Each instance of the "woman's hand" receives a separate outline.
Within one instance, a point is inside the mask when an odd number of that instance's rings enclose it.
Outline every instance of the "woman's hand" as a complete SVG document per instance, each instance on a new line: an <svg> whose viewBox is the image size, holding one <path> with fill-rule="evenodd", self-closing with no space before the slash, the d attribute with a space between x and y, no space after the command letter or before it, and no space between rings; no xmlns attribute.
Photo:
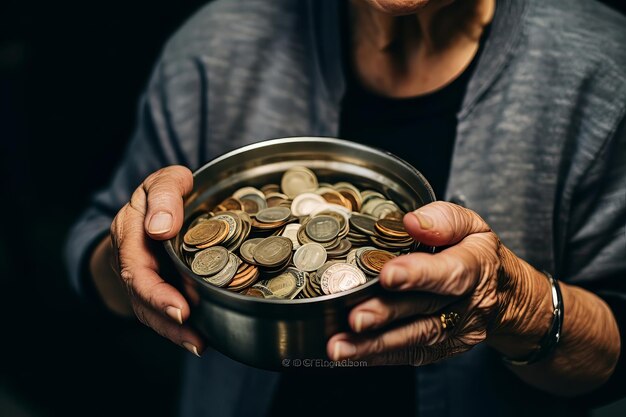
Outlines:
<svg viewBox="0 0 626 417"><path fill-rule="evenodd" d="M401 256L387 263L380 274L381 285L391 293L368 300L357 306L350 312L349 323L354 333L339 333L329 340L327 347L329 357L335 360L348 359L366 359L369 365L398 364L425 365L467 351L480 342L493 339L495 347L509 357L524 357L533 350L550 325L552 311L548 280L533 268L506 249L482 218L472 211L450 203L435 202L406 215L404 219L405 228L414 239L427 245L448 247L437 254L415 253ZM524 334L523 343L506 343L507 336Z"/></svg>
<svg viewBox="0 0 626 417"><path fill-rule="evenodd" d="M203 349L203 339L184 322L189 318L190 308L182 294L159 275L159 265L153 250L154 242L171 238L179 232L183 222L183 197L192 190L193 178L189 169L181 166L169 166L149 175L134 192L130 200L117 214L112 223L110 237L101 243L92 256L90 269L96 286L106 304L114 311L123 312L120 299L124 297L124 303L132 305L132 310L139 320L162 336L198 355Z"/></svg>

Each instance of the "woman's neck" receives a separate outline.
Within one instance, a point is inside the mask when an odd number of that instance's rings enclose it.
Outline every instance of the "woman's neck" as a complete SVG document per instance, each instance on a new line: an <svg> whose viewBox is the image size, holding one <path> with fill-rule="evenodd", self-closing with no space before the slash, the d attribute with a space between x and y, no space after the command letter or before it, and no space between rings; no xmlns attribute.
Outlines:
<svg viewBox="0 0 626 417"><path fill-rule="evenodd" d="M434 2L427 5L417 13L404 16L393 16L377 11L360 0L350 0L350 19L352 38L352 58L358 77L368 88L381 94L396 97L414 96L434 91L444 86L459 76L475 56L483 30L492 20L495 8L495 0L482 0L444 1Z"/></svg>

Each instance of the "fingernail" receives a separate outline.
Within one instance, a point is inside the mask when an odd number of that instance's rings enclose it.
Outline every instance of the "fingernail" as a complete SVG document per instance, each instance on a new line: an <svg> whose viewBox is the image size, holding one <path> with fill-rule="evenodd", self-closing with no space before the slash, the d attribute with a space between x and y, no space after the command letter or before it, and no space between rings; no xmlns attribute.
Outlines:
<svg viewBox="0 0 626 417"><path fill-rule="evenodd" d="M387 286L392 287L397 287L405 283L408 277L407 272L404 268L390 266L386 272L386 280Z"/></svg>
<svg viewBox="0 0 626 417"><path fill-rule="evenodd" d="M173 320L182 325L183 324L182 313L181 309L176 307L170 306L168 306L165 311L167 315L173 319Z"/></svg>
<svg viewBox="0 0 626 417"><path fill-rule="evenodd" d="M373 314L366 312L361 312L356 314L355 321L355 331L360 332L365 329L370 328L374 323L375 319Z"/></svg>
<svg viewBox="0 0 626 417"><path fill-rule="evenodd" d="M429 216L423 213L423 212L416 211L411 213L417 218L421 228L426 230L432 228L434 224L432 218Z"/></svg>
<svg viewBox="0 0 626 417"><path fill-rule="evenodd" d="M167 212L159 212L154 214L150 220L148 228L148 231L153 234L159 234L166 233L170 231L173 225L173 219L171 214Z"/></svg>
<svg viewBox="0 0 626 417"><path fill-rule="evenodd" d="M193 354L198 357L201 357L196 346L189 342L183 341L185 342L182 342L183 347Z"/></svg>
<svg viewBox="0 0 626 417"><path fill-rule="evenodd" d="M341 341L335 343L334 353L333 351L334 360L339 360L342 358L347 358L352 356L356 354L356 346L348 342Z"/></svg>

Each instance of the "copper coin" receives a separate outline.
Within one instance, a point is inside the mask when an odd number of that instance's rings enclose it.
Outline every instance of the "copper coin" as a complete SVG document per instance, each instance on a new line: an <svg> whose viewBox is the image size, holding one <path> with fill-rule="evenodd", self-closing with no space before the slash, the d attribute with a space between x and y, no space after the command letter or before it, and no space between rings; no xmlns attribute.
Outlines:
<svg viewBox="0 0 626 417"><path fill-rule="evenodd" d="M377 220L375 227L377 231L386 236L392 237L405 238L409 236L401 220L387 218Z"/></svg>
<svg viewBox="0 0 626 417"><path fill-rule="evenodd" d="M211 219L218 220L222 220L228 223L229 227L229 231L224 241L225 245L227 245L237 238L242 228L242 222L237 214L229 211L225 211L217 214Z"/></svg>
<svg viewBox="0 0 626 417"><path fill-rule="evenodd" d="M215 211L221 211L238 210L242 210L242 202L238 199L233 197L229 197L216 206Z"/></svg>
<svg viewBox="0 0 626 417"><path fill-rule="evenodd" d="M389 252L381 250L376 249L374 250L369 250L362 252L359 258L365 267L370 270L379 273L382 269L385 263L397 256Z"/></svg>
<svg viewBox="0 0 626 417"><path fill-rule="evenodd" d="M192 270L196 275L207 276L214 275L226 266L229 260L229 252L223 247L219 246L215 246L201 251L196 254L191 265Z"/></svg>
<svg viewBox="0 0 626 417"><path fill-rule="evenodd" d="M256 214L259 210L259 206L257 202L251 199L242 199L243 209L248 213L252 214Z"/></svg>
<svg viewBox="0 0 626 417"><path fill-rule="evenodd" d="M227 288L233 291L239 291L254 284L260 275L259 268L255 266L251 266L246 269L246 273L238 277L236 276Z"/></svg>
<svg viewBox="0 0 626 417"><path fill-rule="evenodd" d="M260 190L267 196L268 194L272 193L276 193L280 191L280 186L277 184L265 184L267 185L263 185Z"/></svg>
<svg viewBox="0 0 626 417"><path fill-rule="evenodd" d="M271 290L270 292L267 288L261 287L254 287L254 286L248 288L241 292L241 294L250 296L258 298L265 298L272 295Z"/></svg>

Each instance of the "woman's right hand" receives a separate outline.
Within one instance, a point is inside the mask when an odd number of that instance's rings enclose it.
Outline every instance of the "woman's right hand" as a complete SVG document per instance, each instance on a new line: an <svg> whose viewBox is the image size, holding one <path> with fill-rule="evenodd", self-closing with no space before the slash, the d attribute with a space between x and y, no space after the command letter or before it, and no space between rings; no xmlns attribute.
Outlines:
<svg viewBox="0 0 626 417"><path fill-rule="evenodd" d="M191 191L193 183L192 173L184 166L169 166L153 173L134 191L130 200L117 214L112 223L110 238L102 242L92 255L90 267L94 282L106 305L114 311L122 312L124 304L132 306L132 310L139 320L162 336L183 347L198 356L205 346L202 338L185 323L190 313L189 305L181 293L160 276L157 258L153 252L154 242L170 239L180 231L183 221L183 197Z"/></svg>

